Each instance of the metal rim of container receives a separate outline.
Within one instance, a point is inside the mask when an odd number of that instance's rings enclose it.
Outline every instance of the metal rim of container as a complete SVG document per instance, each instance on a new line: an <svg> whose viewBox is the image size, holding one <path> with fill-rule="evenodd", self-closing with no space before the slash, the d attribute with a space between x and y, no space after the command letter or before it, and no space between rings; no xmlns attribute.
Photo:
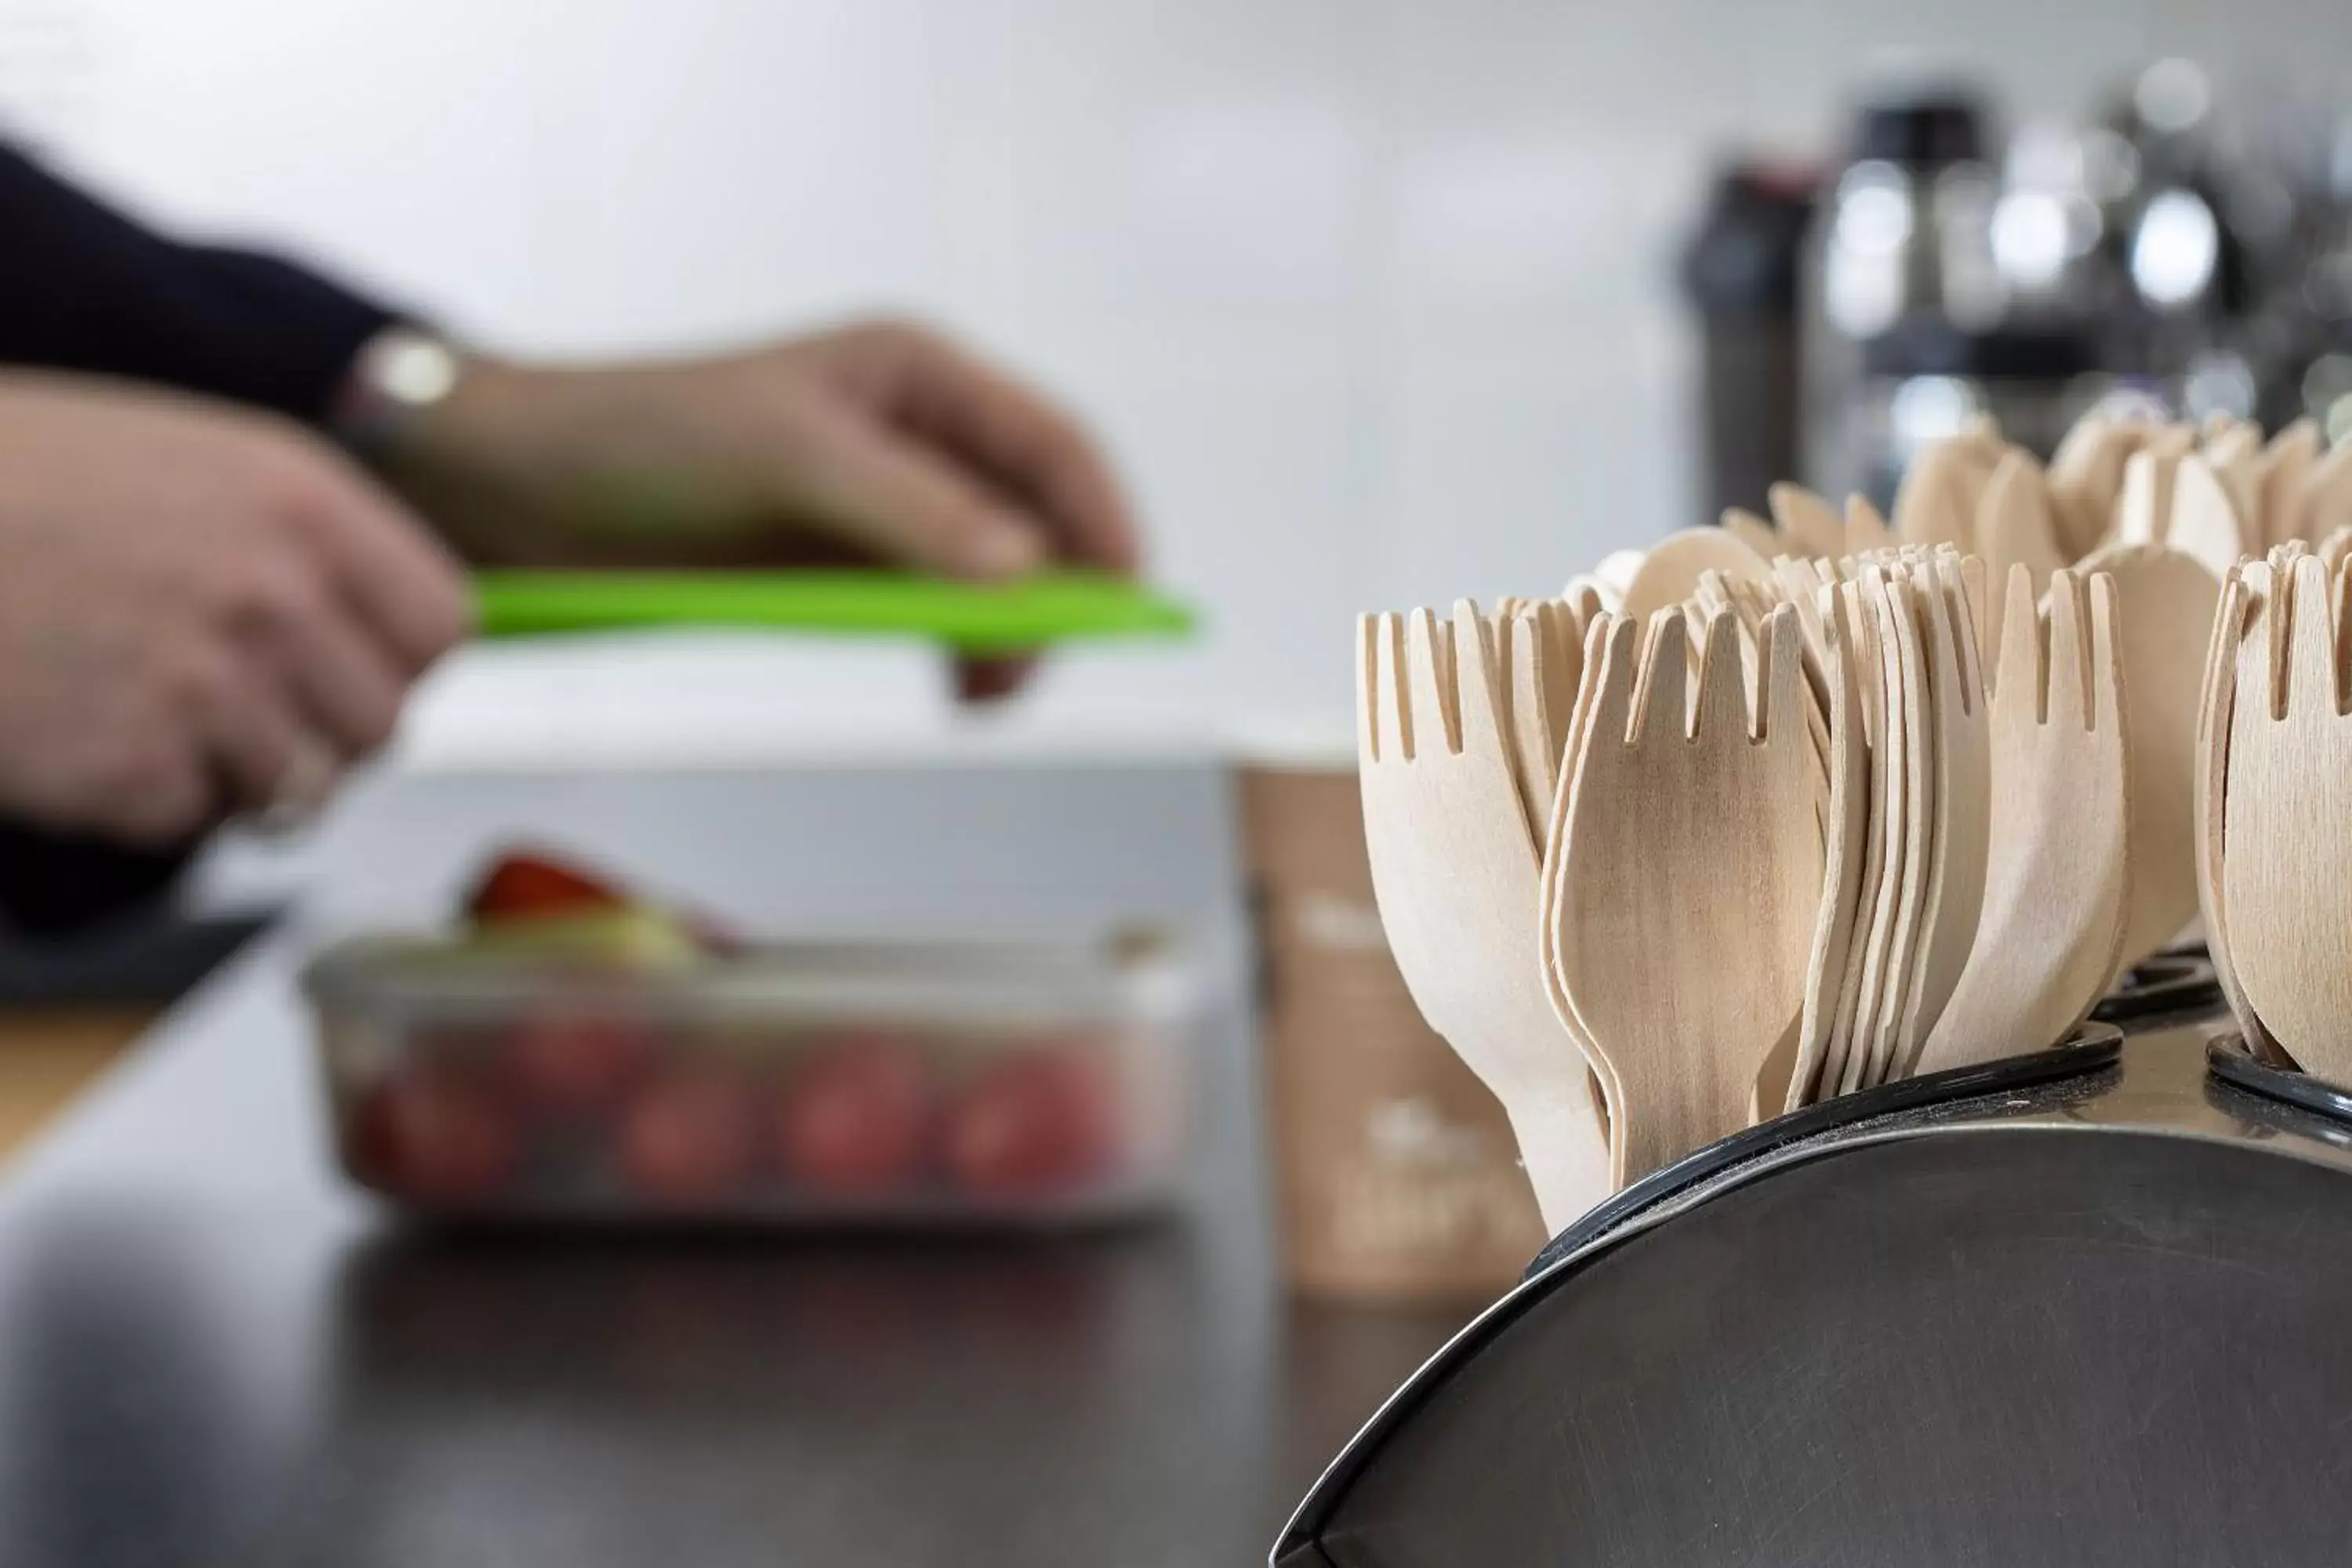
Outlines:
<svg viewBox="0 0 2352 1568"><path fill-rule="evenodd" d="M2213 1037L2207 1045L2207 1064L2210 1074L2239 1089L2296 1107L2345 1124L2352 1124L2352 1092L2299 1070L2275 1067L2259 1060L2247 1048L2242 1035L2234 1031Z"/></svg>
<svg viewBox="0 0 2352 1568"><path fill-rule="evenodd" d="M1268 1553L1272 1568L1322 1561L1298 1555L1318 1540L1325 1523L1391 1431L1433 1392L1433 1379L1440 1369L1529 1310L1538 1280L1586 1257L1591 1249L1683 1194L1739 1168L1764 1164L1770 1156L1820 1140L1822 1134L1901 1112L2004 1094L2100 1072L2118 1064L2126 1037L2114 1026L2094 1021L2053 1047L1855 1091L1774 1119L1706 1146L1630 1185L1563 1230L1538 1255L1517 1287L1478 1314L1399 1386L1346 1444L1303 1498Z"/></svg>

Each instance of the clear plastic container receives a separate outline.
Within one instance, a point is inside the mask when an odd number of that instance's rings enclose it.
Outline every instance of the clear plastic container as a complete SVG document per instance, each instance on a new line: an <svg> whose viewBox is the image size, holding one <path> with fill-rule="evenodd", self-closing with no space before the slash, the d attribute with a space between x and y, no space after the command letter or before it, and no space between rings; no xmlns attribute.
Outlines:
<svg viewBox="0 0 2352 1568"><path fill-rule="evenodd" d="M1089 944L786 944L635 968L457 940L366 937L329 947L307 970L341 1163L353 1180L409 1208L477 1217L1053 1224L1132 1215L1166 1207L1180 1189L1200 1010L1198 978L1180 948L1158 938L1129 935Z"/></svg>

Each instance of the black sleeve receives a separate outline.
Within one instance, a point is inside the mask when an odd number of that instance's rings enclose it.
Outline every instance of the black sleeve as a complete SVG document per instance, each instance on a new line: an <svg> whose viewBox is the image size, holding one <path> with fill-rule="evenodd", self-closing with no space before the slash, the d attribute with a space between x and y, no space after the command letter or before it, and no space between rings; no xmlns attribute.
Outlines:
<svg viewBox="0 0 2352 1568"><path fill-rule="evenodd" d="M396 314L289 263L257 253L179 243L141 226L0 145L0 362L142 379L271 409L313 425L322 424L357 350ZM0 932L59 933L151 904L165 896L188 855L134 851L89 838L54 836L0 822Z"/></svg>
<svg viewBox="0 0 2352 1568"><path fill-rule="evenodd" d="M357 350L397 314L286 261L257 253L179 243L150 231L52 176L18 153L0 146L0 362L116 375L159 383L272 409L312 424L321 423Z"/></svg>

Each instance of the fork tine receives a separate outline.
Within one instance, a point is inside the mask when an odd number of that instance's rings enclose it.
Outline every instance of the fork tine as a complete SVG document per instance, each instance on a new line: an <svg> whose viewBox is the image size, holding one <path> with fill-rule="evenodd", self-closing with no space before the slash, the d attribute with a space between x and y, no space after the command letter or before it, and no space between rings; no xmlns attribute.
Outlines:
<svg viewBox="0 0 2352 1568"><path fill-rule="evenodd" d="M1973 710L1963 689L1958 635L1943 573L1943 552L1934 558L1915 563L1908 571L1916 604L1917 623L1928 679L1939 710L1948 710L1956 719Z"/></svg>
<svg viewBox="0 0 2352 1568"><path fill-rule="evenodd" d="M2275 719L2283 716L2284 681L2287 611L2281 571L2267 561L2242 563L2242 581L2245 589L2250 625L2243 631L2241 640L2261 639L2260 659L2250 658L2242 648L2238 660L2239 674L2235 710Z"/></svg>
<svg viewBox="0 0 2352 1568"><path fill-rule="evenodd" d="M2087 714L2089 669L2084 608L2080 580L2071 569L2053 574L2048 592L2046 723L2053 727L2067 726L2079 730L2088 728Z"/></svg>
<svg viewBox="0 0 2352 1568"><path fill-rule="evenodd" d="M1865 599L1859 579L1848 579L1826 590L1832 596L1832 607L1843 622L1844 638L1855 673L1860 711L1866 744L1874 750L1881 744L1882 730L1879 717L1883 682L1874 607Z"/></svg>
<svg viewBox="0 0 2352 1568"><path fill-rule="evenodd" d="M1360 614L1357 616L1354 679L1356 697L1357 743L1360 759L1368 764L1381 762L1382 755L1377 714L1381 690L1375 664L1379 617L1371 614Z"/></svg>
<svg viewBox="0 0 2352 1568"><path fill-rule="evenodd" d="M1511 646L1519 629L1511 618L1490 622L1475 603L1466 599L1456 601L1451 631L1455 652L1454 703L1458 750L1507 759L1511 753L1504 739L1513 697L1510 670L1519 653Z"/></svg>
<svg viewBox="0 0 2352 1568"><path fill-rule="evenodd" d="M1651 617L1643 653L1640 684L1633 699L1640 714L1634 740L1643 742L1661 740L1670 735L1687 739L1686 714L1688 672L1688 637L1684 614L1678 606L1661 610Z"/></svg>
<svg viewBox="0 0 2352 1568"><path fill-rule="evenodd" d="M1587 574L1570 580L1563 591L1562 601L1575 617L1580 634L1589 629L1598 617L1609 612L1612 602L1603 592L1600 584Z"/></svg>
<svg viewBox="0 0 2352 1568"><path fill-rule="evenodd" d="M1631 740L1631 718L1639 667L1638 622L1633 617L1606 612L1593 621L1587 643L1587 680L1591 686L1591 710L1585 721L1589 745L1603 739L1621 745Z"/></svg>
<svg viewBox="0 0 2352 1568"><path fill-rule="evenodd" d="M1857 554L1893 543L1892 532L1883 515L1866 498L1858 493L1848 497L1845 512L1845 543L1847 552Z"/></svg>
<svg viewBox="0 0 2352 1568"><path fill-rule="evenodd" d="M1959 654L1958 668L1963 678L1965 710L1972 715L1989 694L1983 668L1984 651L1980 639L1988 622L1983 612L1989 592L1986 563L1981 557L1955 555L1939 564Z"/></svg>
<svg viewBox="0 0 2352 1568"><path fill-rule="evenodd" d="M1584 652L1575 619L1564 605L1549 601L1537 605L1534 630L1539 657L1538 683L1547 742L1556 760L1564 742L1581 676Z"/></svg>
<svg viewBox="0 0 2352 1568"><path fill-rule="evenodd" d="M1994 691L1998 700L2005 703L2016 702L2021 684L2030 683L2036 722L2047 721L2046 694L2042 688L2041 624L2030 568L2022 563L2012 563L2008 581Z"/></svg>
<svg viewBox="0 0 2352 1568"><path fill-rule="evenodd" d="M1413 757L1411 697L1407 684L1403 616L1392 612L1377 616L1373 673L1377 756L1387 762L1407 762Z"/></svg>
<svg viewBox="0 0 2352 1568"><path fill-rule="evenodd" d="M1750 733L1746 686L1739 647L1740 629L1735 615L1727 608L1709 617L1705 626L1692 732L1701 736L1736 725L1743 735Z"/></svg>
<svg viewBox="0 0 2352 1568"><path fill-rule="evenodd" d="M2292 653L2287 677L2286 710L2291 716L2334 716L2341 707L2336 686L2335 629L2326 569L2315 556L2305 555L2296 562L2293 578L2291 624Z"/></svg>
<svg viewBox="0 0 2352 1568"><path fill-rule="evenodd" d="M1797 734L1802 728L1803 705L1811 701L1805 671L1804 641L1800 615L1794 605L1785 604L1776 607L1766 619L1761 641L1760 701L1754 726L1755 736L1767 742Z"/></svg>
<svg viewBox="0 0 2352 1568"><path fill-rule="evenodd" d="M1416 758L1438 756L1460 751L1458 721L1454 710L1454 647L1451 624L1439 621L1429 608L1412 610L1406 626L1406 689L1409 695L1408 717L1412 731L1412 753Z"/></svg>
<svg viewBox="0 0 2352 1568"><path fill-rule="evenodd" d="M2352 637L2347 637L2346 627L2352 625L2352 576L2339 568L2331 573L2331 601L2334 613L2336 659L2334 674L2338 712L2343 712L2347 703L2352 703Z"/></svg>
<svg viewBox="0 0 2352 1568"><path fill-rule="evenodd" d="M2091 663L2093 679L2091 721L2094 731L2115 733L2124 718L2117 704L2128 702L2118 649L2120 609L2114 575L2102 572L2090 576L2088 589L2092 627Z"/></svg>

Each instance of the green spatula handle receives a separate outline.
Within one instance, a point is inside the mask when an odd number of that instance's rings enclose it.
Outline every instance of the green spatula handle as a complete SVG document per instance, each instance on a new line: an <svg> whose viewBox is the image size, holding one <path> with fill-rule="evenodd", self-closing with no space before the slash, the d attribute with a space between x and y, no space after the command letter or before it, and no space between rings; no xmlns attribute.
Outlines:
<svg viewBox="0 0 2352 1568"><path fill-rule="evenodd" d="M823 635L920 637L967 652L1003 652L1081 638L1185 636L1195 625L1190 607L1123 579L1078 572L1049 573L1003 584L978 584L889 572L807 571L556 573L488 569L475 575L481 636L500 638L667 627L768 629Z"/></svg>

